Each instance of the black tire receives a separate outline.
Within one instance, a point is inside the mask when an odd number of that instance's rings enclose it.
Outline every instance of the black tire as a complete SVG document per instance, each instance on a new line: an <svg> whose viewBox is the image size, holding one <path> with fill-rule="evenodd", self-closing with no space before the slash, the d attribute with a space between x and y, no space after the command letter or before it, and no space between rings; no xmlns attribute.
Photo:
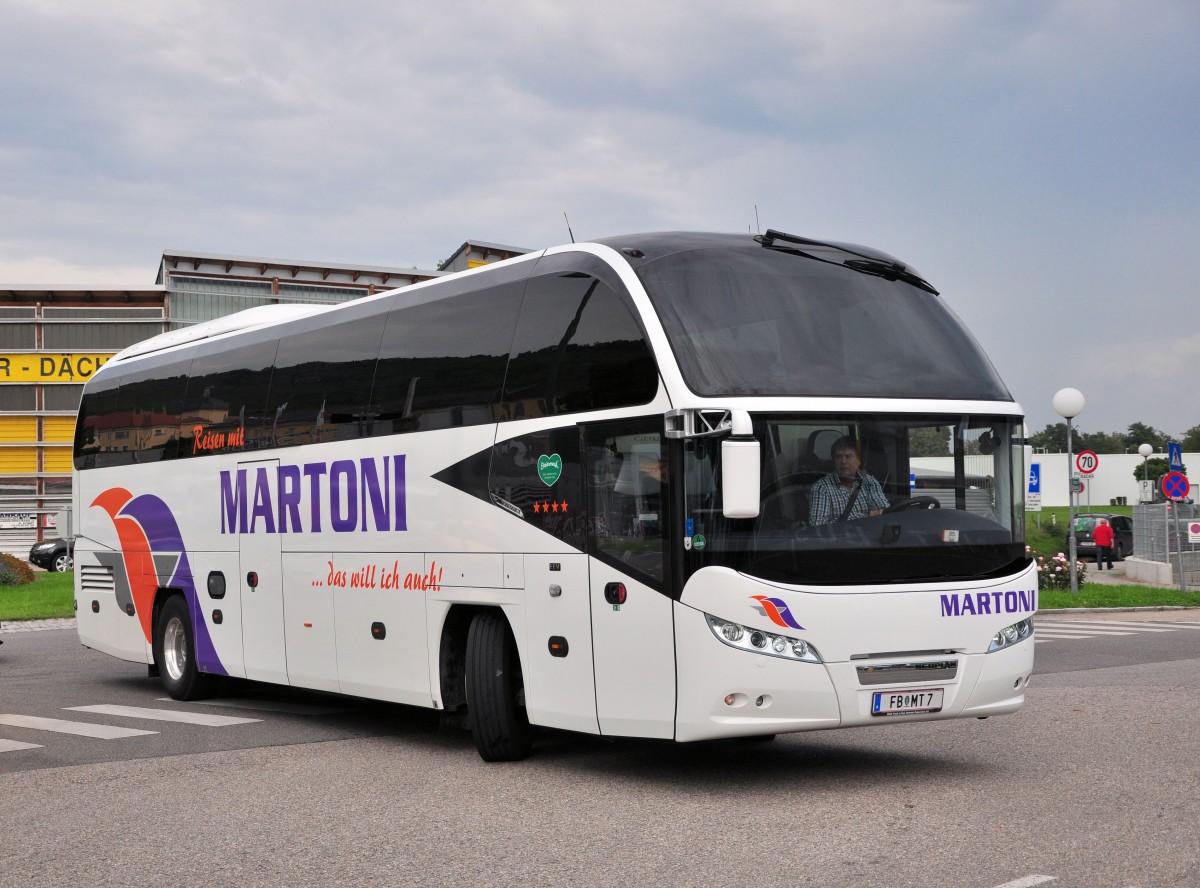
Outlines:
<svg viewBox="0 0 1200 888"><path fill-rule="evenodd" d="M1121 561L1125 560L1126 554L1122 543L1117 543L1115 546L1115 559Z"/></svg>
<svg viewBox="0 0 1200 888"><path fill-rule="evenodd" d="M55 556L51 569L55 572L67 572L73 569L73 559L70 554L65 552Z"/></svg>
<svg viewBox="0 0 1200 888"><path fill-rule="evenodd" d="M523 680L516 645L507 622L500 611L490 610L476 614L469 628L467 643L465 680L469 723L477 749L482 759L489 762L522 760L529 755L532 743L532 732L524 705Z"/></svg>
<svg viewBox="0 0 1200 888"><path fill-rule="evenodd" d="M200 699L210 695L214 684L212 677L197 670L193 629L187 605L183 597L176 594L169 597L162 606L155 628L153 653L163 687L171 697L177 700L189 700Z"/></svg>

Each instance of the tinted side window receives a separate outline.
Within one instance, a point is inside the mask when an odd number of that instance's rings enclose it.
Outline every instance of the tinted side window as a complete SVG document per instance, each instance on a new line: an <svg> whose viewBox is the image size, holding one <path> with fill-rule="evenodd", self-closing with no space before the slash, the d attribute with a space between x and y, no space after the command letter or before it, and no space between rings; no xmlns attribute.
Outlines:
<svg viewBox="0 0 1200 888"><path fill-rule="evenodd" d="M271 446L277 431L273 416L267 416L265 408L276 347L274 341L243 347L229 352L196 356L193 361L182 412L179 452L180 457L256 449Z"/></svg>
<svg viewBox="0 0 1200 888"><path fill-rule="evenodd" d="M186 366L179 368L156 368L123 379L118 396L119 413L129 432L133 463L145 463L176 458L187 377Z"/></svg>
<svg viewBox="0 0 1200 888"><path fill-rule="evenodd" d="M657 367L630 308L614 288L593 275L570 271L531 277L523 301L506 382L504 418L511 419L551 415L649 403L658 389Z"/></svg>
<svg viewBox="0 0 1200 888"><path fill-rule="evenodd" d="M371 433L375 435L473 425L495 421L514 326L524 283L516 282L391 311L387 317L369 409L375 417Z"/></svg>
<svg viewBox="0 0 1200 888"><path fill-rule="evenodd" d="M585 507L582 489L582 475L579 427L548 430L498 442L492 451L490 493L521 509L525 521L582 551L585 547Z"/></svg>
<svg viewBox="0 0 1200 888"><path fill-rule="evenodd" d="M590 551L600 559L636 575L645 582L660 590L669 585L668 566L669 515L670 493L667 460L662 433L663 420L659 417L595 425L586 429L586 478Z"/></svg>
<svg viewBox="0 0 1200 888"><path fill-rule="evenodd" d="M369 434L370 421L366 409L370 394L383 328L381 318L370 317L303 332L282 340L279 346L265 415L271 418L278 447L358 438Z"/></svg>
<svg viewBox="0 0 1200 888"><path fill-rule="evenodd" d="M117 433L120 429L117 398L119 389L119 378L114 374L96 379L87 388L81 402L75 431L74 448L74 466L78 470L124 464L130 460L122 454Z"/></svg>
<svg viewBox="0 0 1200 888"><path fill-rule="evenodd" d="M190 360L159 356L138 362L131 367L122 367L89 383L79 403L74 445L75 464L78 469L151 462L174 458L177 454L183 404Z"/></svg>

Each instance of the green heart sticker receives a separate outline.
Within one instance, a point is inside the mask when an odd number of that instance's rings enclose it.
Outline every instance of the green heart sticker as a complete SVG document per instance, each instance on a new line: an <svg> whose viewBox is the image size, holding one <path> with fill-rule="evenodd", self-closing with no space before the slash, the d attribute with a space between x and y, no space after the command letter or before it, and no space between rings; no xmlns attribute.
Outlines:
<svg viewBox="0 0 1200 888"><path fill-rule="evenodd" d="M538 458L538 474L542 481L548 486L552 486L560 479L562 472L562 460L559 454L555 453L550 455L543 455Z"/></svg>

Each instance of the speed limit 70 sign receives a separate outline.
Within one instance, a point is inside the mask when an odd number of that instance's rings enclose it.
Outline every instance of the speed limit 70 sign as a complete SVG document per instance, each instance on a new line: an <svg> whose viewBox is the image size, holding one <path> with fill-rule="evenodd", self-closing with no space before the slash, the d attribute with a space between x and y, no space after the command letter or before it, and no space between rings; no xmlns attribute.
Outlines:
<svg viewBox="0 0 1200 888"><path fill-rule="evenodd" d="M1095 472L1098 467L1098 457L1096 453L1090 450L1080 451L1076 458L1076 464L1078 469L1082 474L1089 475Z"/></svg>

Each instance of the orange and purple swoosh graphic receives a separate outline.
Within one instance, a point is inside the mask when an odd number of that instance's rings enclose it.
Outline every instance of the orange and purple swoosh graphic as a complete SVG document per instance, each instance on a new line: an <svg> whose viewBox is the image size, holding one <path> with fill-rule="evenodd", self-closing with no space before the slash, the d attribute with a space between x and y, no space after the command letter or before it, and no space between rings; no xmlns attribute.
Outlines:
<svg viewBox="0 0 1200 888"><path fill-rule="evenodd" d="M159 587L181 590L188 604L193 629L196 661L200 671L220 675L228 674L216 652L200 607L187 554L178 525L168 506L158 497L148 494L136 497L126 489L117 487L104 491L91 503L105 511L113 522L119 541L119 553L97 553L98 560L112 570L118 607L123 611L132 603L146 641L152 644L153 630L152 620L154 599Z"/></svg>
<svg viewBox="0 0 1200 888"><path fill-rule="evenodd" d="M804 629L792 615L786 602L778 598L772 598L760 595L750 597L759 602L759 605L753 605L754 609L764 615L778 626L800 630Z"/></svg>

